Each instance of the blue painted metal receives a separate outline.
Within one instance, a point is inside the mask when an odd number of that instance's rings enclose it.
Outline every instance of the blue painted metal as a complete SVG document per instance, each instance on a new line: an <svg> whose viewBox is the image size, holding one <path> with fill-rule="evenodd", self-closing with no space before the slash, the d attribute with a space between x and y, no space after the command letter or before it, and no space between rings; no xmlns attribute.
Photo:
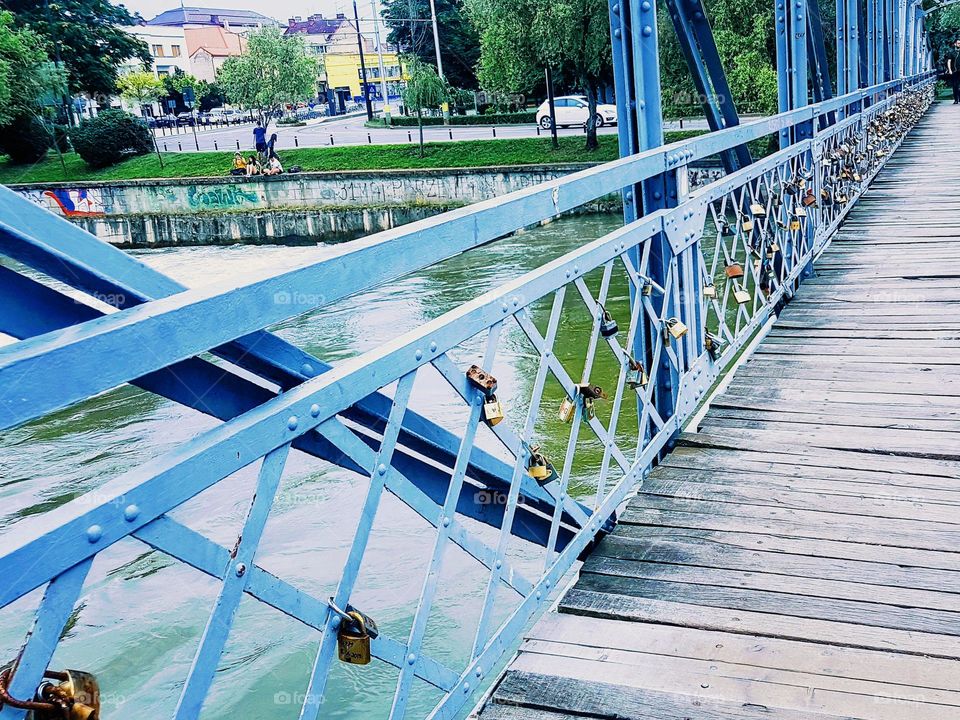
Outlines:
<svg viewBox="0 0 960 720"><path fill-rule="evenodd" d="M133 383L219 418L223 423L56 511L18 521L0 543L0 608L47 586L13 679L13 694L27 698L47 667L94 558L121 540L134 538L217 580L220 590L181 691L176 717L195 717L202 707L242 598L246 595L322 632L300 718L319 718L343 607L350 602L382 499L390 493L420 516L434 544L410 631L403 640L382 635L370 643L373 656L399 670L390 718L403 718L417 681L441 691L431 718L454 718L485 683L530 619L543 610L581 552L594 542L721 373L798 282L898 141L868 138L865 130L892 104L927 93L936 76L925 72L859 89L872 64L860 69L859 4L844 0L844 93L832 99L817 12L804 2L779 4L776 19L782 114L662 147L658 67L639 59L657 56L655 9L648 0L620 0L610 10L624 159L347 246L335 259L233 286L188 290L5 190L0 190L0 252L91 297L115 296L118 311L107 314L19 271L0 266L0 330L20 340L0 353L0 427L12 427L124 383ZM263 329L280 321L622 189L625 197L625 226L558 258L379 348L332 368ZM257 566L256 551L291 447L331 460L368 478L367 494L338 586L332 600L318 598ZM478 364L491 367L504 326L515 323L540 360L524 417L491 428L510 460L476 449L483 399L456 362L471 339L485 333L488 341ZM445 556L453 548L472 557L484 571L483 602L469 658L455 668L423 652ZM602 384L613 390L609 421L587 416L578 402L557 478L542 487L526 473L542 408L543 391L549 377L576 399L578 382L597 381L595 357L611 351L620 368ZM261 468L248 514L233 549L223 547L169 516L210 486L257 462ZM787 182L806 177L819 190L829 178L823 159L844 144L864 154L861 180L843 182L849 199L799 215L797 197L786 192ZM462 401L467 419L461 432L446 431L408 408L419 369L430 364ZM693 192L686 184L686 167L694 160L725 154L781 129L782 150ZM580 376L575 379L553 351L565 298L575 294L591 325ZM567 496L581 430L591 433L605 450L595 489L575 501ZM598 327L614 273L623 273L630 288L630 318L622 337L601 338ZM866 35L879 76L884 23L899 28L878 3L865 8L879 27ZM625 444L617 424L632 392L640 417L640 435ZM197 356L211 352L280 387L279 394ZM647 386L628 387L625 374L630 357L641 359L653 378ZM924 67L925 45L916 39L901 46L911 54L894 69ZM518 568L508 560L508 546L519 540L538 569ZM478 507L473 494L487 486L502 489L507 503ZM747 278L718 287L725 264L742 263ZM716 360L703 350L707 330L729 342ZM542 298L553 302L543 333L530 313ZM496 543L483 540L467 517L497 528ZM326 287L326 298L300 302L307 289ZM816 104L809 105L808 57L815 77ZM689 327L676 338L667 331L674 317ZM594 270L602 276L596 294L583 278ZM0 719L23 716L5 707Z"/></svg>
<svg viewBox="0 0 960 720"><path fill-rule="evenodd" d="M694 83L701 100L701 105L711 131L739 125L739 115L723 69L706 12L701 0L667 0L666 5ZM740 146L733 150L722 154L721 159L727 172L733 172L753 162L747 146Z"/></svg>

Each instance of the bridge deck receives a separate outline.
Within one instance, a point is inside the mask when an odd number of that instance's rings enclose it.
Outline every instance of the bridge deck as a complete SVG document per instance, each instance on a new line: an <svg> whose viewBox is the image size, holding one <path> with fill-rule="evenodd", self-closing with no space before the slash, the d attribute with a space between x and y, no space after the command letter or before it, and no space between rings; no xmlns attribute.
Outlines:
<svg viewBox="0 0 960 720"><path fill-rule="evenodd" d="M960 718L960 283L960 109L940 104L916 128L856 208L802 290L725 393L716 400L696 435L688 433L630 503L616 531L601 543L555 612L536 625L480 715L483 720L558 720L572 718L816 718L833 716L912 720Z"/></svg>

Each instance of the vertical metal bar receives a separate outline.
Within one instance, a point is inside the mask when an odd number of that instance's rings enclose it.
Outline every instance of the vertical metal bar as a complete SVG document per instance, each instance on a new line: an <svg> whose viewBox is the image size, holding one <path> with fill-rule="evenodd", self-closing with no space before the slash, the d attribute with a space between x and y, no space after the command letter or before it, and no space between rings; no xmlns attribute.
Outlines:
<svg viewBox="0 0 960 720"><path fill-rule="evenodd" d="M875 0L865 0L867 5L866 14L866 25L865 32L867 60L866 75L866 83L868 87L876 84L876 54L877 50L876 43L876 18L874 10Z"/></svg>
<svg viewBox="0 0 960 720"><path fill-rule="evenodd" d="M847 25L846 16L847 0L836 0L836 27L837 49L836 55L837 69L837 81L838 95L843 96L849 92L847 67ZM845 110L841 115L846 116Z"/></svg>
<svg viewBox="0 0 960 720"><path fill-rule="evenodd" d="M407 644L407 651L415 660L420 651L440 575L443 557L449 540L450 529L462 488L470 454L473 447L482 410L483 396L478 390L472 404L442 509L441 516L427 573L424 579ZM408 662L401 666L390 714L390 720L403 720L414 676L413 665ZM490 330L481 367L488 368L492 365L503 323L497 323ZM510 487L519 485L516 469ZM303 713L300 720L307 720ZM311 714L309 718L315 718L316 714Z"/></svg>
<svg viewBox="0 0 960 720"><path fill-rule="evenodd" d="M90 558L72 567L49 582L37 611L35 620L15 666L13 678L8 688L11 697L32 700L53 655L64 628L73 611L92 563ZM21 720L28 712L7 706L0 710L0 720ZM99 526L94 526L87 530L87 537L92 543L99 540Z"/></svg>
<svg viewBox="0 0 960 720"><path fill-rule="evenodd" d="M519 500L520 480L525 471L526 453L521 450L516 457L513 477L509 488L499 535L494 565L489 576L471 654L471 660L475 659L485 647L488 637L489 626L501 580L501 569L510 539L517 504ZM553 350L566 291L566 286L562 286L556 291L540 358L538 370L534 383L526 421L521 437L524 442L529 442L533 434L541 402L550 362L549 357ZM595 342L600 320L594 319L592 339Z"/></svg>
<svg viewBox="0 0 960 720"><path fill-rule="evenodd" d="M381 443L373 466L370 470L370 485L358 521L352 544L334 598L335 604L341 608L345 607L354 589L385 486L387 471L391 464L399 433L412 391L416 375L415 371L406 375L399 380ZM317 717L322 703L329 670L336 644L336 632L342 618L331 610L328 614L301 713L301 719Z"/></svg>
<svg viewBox="0 0 960 720"><path fill-rule="evenodd" d="M791 94L792 109L803 107L809 104L808 75L806 3L801 0L794 0L790 7L787 19L788 25L788 37L789 59L792 71ZM807 139L812 136L812 130L811 123L803 123L796 126L793 138L795 142Z"/></svg>
<svg viewBox="0 0 960 720"><path fill-rule="evenodd" d="M778 109L780 113L788 111L792 105L790 97L790 62L787 35L787 18L790 0L777 0L775 8L775 25L777 66L778 78ZM790 128L781 128L780 133L780 144L781 150L791 144Z"/></svg>
<svg viewBox="0 0 960 720"><path fill-rule="evenodd" d="M290 447L288 443L269 453L263 458L253 498L228 566L223 570L223 584L205 629L178 702L174 717L178 720L190 720L199 716L225 646L240 602L250 576L249 570L253 563L280 481Z"/></svg>

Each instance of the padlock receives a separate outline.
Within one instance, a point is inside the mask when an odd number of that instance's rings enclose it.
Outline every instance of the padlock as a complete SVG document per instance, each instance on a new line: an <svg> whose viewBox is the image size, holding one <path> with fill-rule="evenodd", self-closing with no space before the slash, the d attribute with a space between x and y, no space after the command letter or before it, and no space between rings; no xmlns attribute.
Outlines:
<svg viewBox="0 0 960 720"><path fill-rule="evenodd" d="M371 640L377 637L376 624L367 616L348 606L346 614L352 619L342 619L338 632L338 657L343 663L358 665L368 665L371 660Z"/></svg>
<svg viewBox="0 0 960 720"><path fill-rule="evenodd" d="M705 330L705 348L708 352L711 358L715 361L721 353L725 343L720 337L716 336Z"/></svg>
<svg viewBox="0 0 960 720"><path fill-rule="evenodd" d="M795 232L801 230L801 222L797 219L795 219L790 222L790 230Z"/></svg>
<svg viewBox="0 0 960 720"><path fill-rule="evenodd" d="M816 197L813 190L809 190L802 198L802 205L805 207L811 207L816 205L817 203Z"/></svg>
<svg viewBox="0 0 960 720"><path fill-rule="evenodd" d="M488 397L493 395L497 388L497 379L477 365L471 365L466 374L468 381L483 392Z"/></svg>
<svg viewBox="0 0 960 720"><path fill-rule="evenodd" d="M651 281L648 280L643 283L642 289L642 295L648 297L652 296L653 292L653 285Z"/></svg>
<svg viewBox="0 0 960 720"><path fill-rule="evenodd" d="M539 485L543 486L555 480L559 477L552 464L540 450L540 446L532 446L530 449L530 454L527 465L527 471L529 476L536 481Z"/></svg>
<svg viewBox="0 0 960 720"><path fill-rule="evenodd" d="M754 227L754 223L752 219L745 217L741 217L741 228L744 232L748 232L752 231Z"/></svg>
<svg viewBox="0 0 960 720"><path fill-rule="evenodd" d="M100 690L96 679L92 674L76 670L66 670L62 672L50 671L44 672L44 679L37 690L36 696L39 701L51 704L51 709L35 709L31 716L36 720L98 720L100 715Z"/></svg>
<svg viewBox="0 0 960 720"><path fill-rule="evenodd" d="M791 181L784 183L783 190L784 194L792 196L798 192L798 183Z"/></svg>
<svg viewBox="0 0 960 720"><path fill-rule="evenodd" d="M806 209L801 205L799 205L794 208L794 215L799 218L800 217L807 217Z"/></svg>
<svg viewBox="0 0 960 720"><path fill-rule="evenodd" d="M702 293L704 297L709 298L716 298L717 294L716 288L713 284L703 285Z"/></svg>
<svg viewBox="0 0 960 720"><path fill-rule="evenodd" d="M594 398L585 396L582 399L584 414L587 419L590 420L594 419L596 416L596 411L594 403Z"/></svg>
<svg viewBox="0 0 960 720"><path fill-rule="evenodd" d="M732 262L725 267L725 271L726 277L732 279L736 278L743 277L744 273L742 266L736 262Z"/></svg>
<svg viewBox="0 0 960 720"><path fill-rule="evenodd" d="M673 317L666 320L665 323L667 333L675 339L679 339L685 335L688 331L688 327L677 318Z"/></svg>
<svg viewBox="0 0 960 720"><path fill-rule="evenodd" d="M496 425L504 419L504 413L502 405L495 394L487 397L483 407L483 420L491 427Z"/></svg>
<svg viewBox="0 0 960 720"><path fill-rule="evenodd" d="M602 314L600 328L601 337L608 338L615 336L619 332L618 324L609 312L601 305L600 307Z"/></svg>
<svg viewBox="0 0 960 720"><path fill-rule="evenodd" d="M735 284L735 287L733 295L736 302L741 305L748 303L752 298L751 294L739 284Z"/></svg>
<svg viewBox="0 0 960 720"><path fill-rule="evenodd" d="M750 212L756 217L762 217L766 216L766 208L762 204L754 202L750 206Z"/></svg>
<svg viewBox="0 0 960 720"><path fill-rule="evenodd" d="M854 172L852 177L853 181L858 183L862 182L862 177L860 173L858 172Z"/></svg>
<svg viewBox="0 0 960 720"><path fill-rule="evenodd" d="M607 399L609 395L599 386L586 382L577 384L577 390L579 395L586 399Z"/></svg>
<svg viewBox="0 0 960 720"><path fill-rule="evenodd" d="M649 378L645 372L642 364L638 362L628 355L627 360L625 379L626 385L630 388L634 390L639 387L646 387L649 382Z"/></svg>
<svg viewBox="0 0 960 720"><path fill-rule="evenodd" d="M731 237L735 235L735 233L729 222L725 220L720 220L720 232L721 236L727 237Z"/></svg>
<svg viewBox="0 0 960 720"><path fill-rule="evenodd" d="M558 414L561 421L565 423L571 422L575 414L575 403L568 397L563 400Z"/></svg>

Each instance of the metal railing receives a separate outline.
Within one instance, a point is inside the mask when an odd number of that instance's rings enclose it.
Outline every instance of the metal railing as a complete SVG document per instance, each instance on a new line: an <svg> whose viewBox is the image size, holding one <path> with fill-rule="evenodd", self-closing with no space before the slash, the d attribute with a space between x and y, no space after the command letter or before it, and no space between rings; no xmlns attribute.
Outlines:
<svg viewBox="0 0 960 720"><path fill-rule="evenodd" d="M108 290L126 293L119 311L105 314L19 273L0 267L0 302L29 296L37 316L8 315L1 330L22 340L0 351L0 429L18 425L129 381L225 420L183 446L124 473L95 492L41 516L21 520L0 538L0 609L45 586L33 628L4 683L11 698L33 699L98 554L121 541L138 541L214 578L220 589L180 693L175 718L197 717L212 684L241 600L246 595L322 633L299 717L317 718L340 640L362 657L367 641L350 604L382 500L390 493L420 516L432 535L432 549L408 635L368 639L372 657L397 669L390 718L404 718L414 686L425 683L439 693L432 718L454 718L495 676L497 664L515 645L525 625L545 608L578 558L604 531L732 359L795 289L846 213L932 99L932 76L925 74L630 157L553 182L360 241L331 259L236 287L216 286L189 291L3 190L0 194L0 253L95 296ZM677 177L677 206L649 214L538 268L374 350L331 368L263 328L637 183L666 175ZM342 575L333 597L318 597L257 565L257 551L291 448L325 458L370 477ZM487 575L472 647L457 667L424 651L445 554L453 546L470 555ZM258 462L259 473L246 517L233 548L219 545L170 515L207 488ZM522 415L500 422L495 390L467 370L473 365L489 374L506 328L517 325L537 366ZM811 139L798 142L691 193L685 182L688 163L800 125L816 128ZM446 431L411 409L415 382L431 365L461 400L461 432ZM591 321L583 361L571 370L554 350L571 312ZM604 454L592 487L570 486L581 433L595 437ZM565 448L541 448L540 420L560 413L570 429ZM611 286L620 281L630 289L629 313L616 318L606 312ZM507 458L478 449L478 433L492 433ZM505 503L477 505L477 492L502 492ZM562 408L547 400L550 382L562 388ZM23 717L26 711L7 702L0 718ZM254 384L233 366L255 373L272 385ZM662 275L651 271L652 256L667 269Z"/></svg>

